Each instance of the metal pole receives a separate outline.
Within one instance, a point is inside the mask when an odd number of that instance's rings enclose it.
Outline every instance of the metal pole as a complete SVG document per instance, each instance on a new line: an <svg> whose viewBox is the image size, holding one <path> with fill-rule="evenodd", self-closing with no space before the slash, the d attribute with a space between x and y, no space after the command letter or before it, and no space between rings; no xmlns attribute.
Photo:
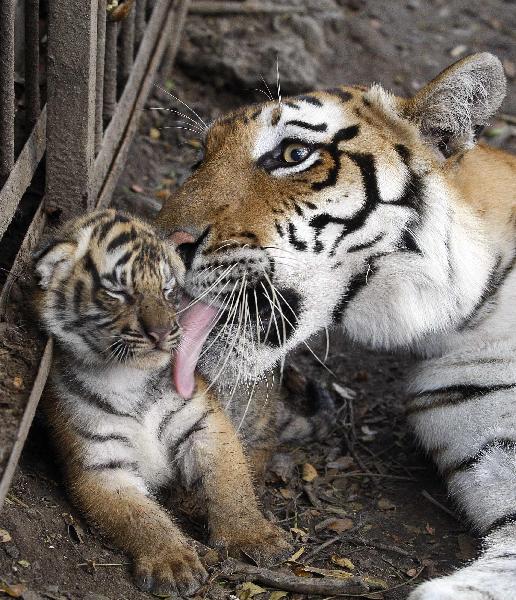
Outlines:
<svg viewBox="0 0 516 600"><path fill-rule="evenodd" d="M40 114L39 66L39 0L25 0L25 92L26 114L26 128L28 133L32 130Z"/></svg>
<svg viewBox="0 0 516 600"><path fill-rule="evenodd" d="M125 80L129 77L134 58L135 28L135 7L133 5L125 19L122 22L122 42L121 65L121 73L124 80Z"/></svg>
<svg viewBox="0 0 516 600"><path fill-rule="evenodd" d="M0 186L3 184L14 164L14 128L15 106L14 79L14 28L16 0L0 0L0 7Z"/></svg>
<svg viewBox="0 0 516 600"><path fill-rule="evenodd" d="M106 39L106 21L107 17L106 10L106 0L98 0L98 7L97 36L97 53L96 76L96 97L95 120L95 154L99 152L102 141L103 133L103 117L104 95L104 77L105 61Z"/></svg>
<svg viewBox="0 0 516 600"><path fill-rule="evenodd" d="M66 217L78 214L93 206L93 200L90 196L90 182L94 158L97 37L97 22L98 0L53 0L49 4L48 66L47 135L47 147L46 198L50 207L62 211Z"/></svg>
<svg viewBox="0 0 516 600"><path fill-rule="evenodd" d="M135 27L135 41L138 45L140 43L144 33L146 22L146 16L147 0L136 0Z"/></svg>
<svg viewBox="0 0 516 600"><path fill-rule="evenodd" d="M103 118L105 126L111 119L115 110L117 99L117 47L118 23L108 19L106 26L106 44L105 53L104 76Z"/></svg>

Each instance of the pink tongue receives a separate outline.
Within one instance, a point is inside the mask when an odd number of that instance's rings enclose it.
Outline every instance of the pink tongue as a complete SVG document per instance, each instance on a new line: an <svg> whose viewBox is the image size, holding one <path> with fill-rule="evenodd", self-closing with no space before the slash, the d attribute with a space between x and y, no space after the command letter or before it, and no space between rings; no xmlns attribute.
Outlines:
<svg viewBox="0 0 516 600"><path fill-rule="evenodd" d="M197 302L182 314L181 323L183 330L183 338L175 358L173 370L174 383L178 393L185 399L189 399L192 395L195 387L194 372L201 353L202 347L214 324L217 313L217 309L201 302Z"/></svg>

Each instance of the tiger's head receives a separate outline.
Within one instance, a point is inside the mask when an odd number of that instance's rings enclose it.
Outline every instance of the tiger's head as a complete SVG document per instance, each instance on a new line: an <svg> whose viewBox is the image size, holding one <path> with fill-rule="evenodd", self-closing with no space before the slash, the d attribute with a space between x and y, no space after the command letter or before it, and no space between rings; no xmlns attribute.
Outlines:
<svg viewBox="0 0 516 600"><path fill-rule="evenodd" d="M182 188L165 203L157 222L178 242L187 265L186 289L193 298L201 298L184 324L193 330L189 366L198 359L203 338L216 320L220 323L208 340L210 351L203 368L216 374L223 367L233 369L235 376L253 379L315 333L339 321L353 338L382 346L382 330L374 326L374 305L346 320L346 309L367 283L373 260L395 254L408 264L417 253L428 252L418 228L433 210L429 196L448 193L445 171L473 145L480 130L504 98L505 80L500 61L490 54L476 54L451 66L410 99L397 97L378 87L344 86L252 106L221 117L210 126L204 140L204 156ZM401 301L385 287L377 301L386 305ZM202 332L199 323L209 323Z"/></svg>
<svg viewBox="0 0 516 600"><path fill-rule="evenodd" d="M170 353L180 342L180 330L176 317L180 294L178 285L183 281L184 267L180 258L169 243L160 239L149 225L114 210L101 210L68 224L57 239L37 255L35 268L42 291L37 302L41 319L48 333L52 335L67 354L86 363L107 365L121 363L144 369L160 368L170 362Z"/></svg>

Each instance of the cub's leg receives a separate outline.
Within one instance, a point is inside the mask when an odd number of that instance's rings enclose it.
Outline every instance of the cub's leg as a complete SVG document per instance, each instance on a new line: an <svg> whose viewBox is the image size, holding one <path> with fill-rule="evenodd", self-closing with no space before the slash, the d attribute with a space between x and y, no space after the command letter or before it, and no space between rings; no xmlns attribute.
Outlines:
<svg viewBox="0 0 516 600"><path fill-rule="evenodd" d="M95 472L82 472L71 478L70 492L76 505L112 539L118 546L133 558L136 582L142 590L160 594L177 594L184 596L193 594L207 579L207 574L196 553L189 545L185 537L170 519L166 512L148 495L142 480L136 476L118 469Z"/></svg>
<svg viewBox="0 0 516 600"><path fill-rule="evenodd" d="M516 372L513 352L504 352L494 345L491 350L480 355L451 356L427 362L416 380L416 397L409 407L409 418L425 448L432 454L447 482L450 493L468 519L484 537L483 550L476 561L448 576L424 583L412 593L409 600L508 600L516 598Z"/></svg>
<svg viewBox="0 0 516 600"><path fill-rule="evenodd" d="M226 548L229 554L238 556L242 553L252 557L257 563L271 564L285 558L291 550L284 531L267 520L260 511L246 458L242 446L228 417L220 408L215 399L209 398L211 410L203 420L202 426L190 435L184 449L183 464L185 479L191 482L200 477L202 490L205 497L209 523L211 543Z"/></svg>
<svg viewBox="0 0 516 600"><path fill-rule="evenodd" d="M72 501L83 512L87 518L98 525L120 548L132 557L136 582L143 590L166 594L175 593L186 595L194 593L206 580L208 576L196 553L189 545L187 540L168 515L150 496L145 483L135 470L113 463L102 468L87 469L82 462L84 440L79 439L65 414L64 409L49 390L42 400L42 406L46 414L64 469Z"/></svg>

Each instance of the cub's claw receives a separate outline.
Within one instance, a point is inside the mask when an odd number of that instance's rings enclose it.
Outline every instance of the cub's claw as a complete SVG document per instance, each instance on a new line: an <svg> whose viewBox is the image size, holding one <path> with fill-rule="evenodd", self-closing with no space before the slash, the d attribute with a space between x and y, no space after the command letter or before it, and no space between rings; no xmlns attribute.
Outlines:
<svg viewBox="0 0 516 600"><path fill-rule="evenodd" d="M235 558L250 558L260 566L269 566L283 562L292 553L293 547L287 539L287 535L285 531L263 518L246 525L239 524L238 530L225 529L212 536L213 545L225 549L229 555Z"/></svg>
<svg viewBox="0 0 516 600"><path fill-rule="evenodd" d="M153 555L140 556L135 560L134 569L135 581L139 588L144 591L160 595L174 595L184 597L192 595L206 582L208 575L195 552L186 545L172 545L165 549L159 550Z"/></svg>

